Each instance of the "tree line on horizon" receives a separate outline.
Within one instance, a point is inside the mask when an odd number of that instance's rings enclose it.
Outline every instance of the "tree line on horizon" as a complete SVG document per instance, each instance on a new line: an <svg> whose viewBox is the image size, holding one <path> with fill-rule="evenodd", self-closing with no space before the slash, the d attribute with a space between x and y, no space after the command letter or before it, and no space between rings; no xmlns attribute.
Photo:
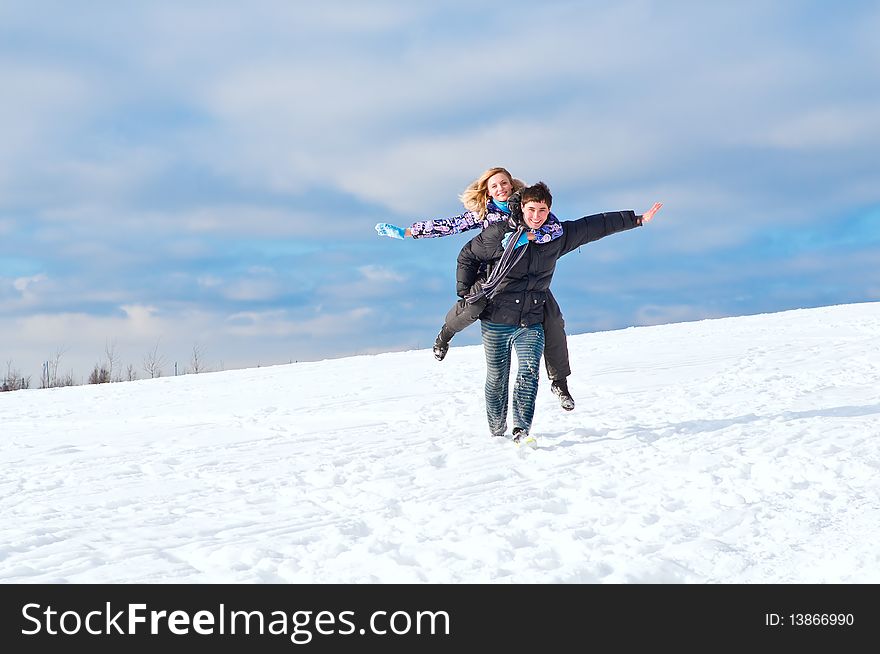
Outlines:
<svg viewBox="0 0 880 654"><path fill-rule="evenodd" d="M37 388L41 389L139 380L139 371L132 363L123 368L116 350L116 342L111 340L106 345L103 359L95 364L85 381L77 383L73 372L64 373L60 371L61 361L66 350L60 347L52 357L44 362ZM32 376L22 374L11 358L6 360L6 372L0 379L0 393L32 388ZM163 377L166 361L159 351L159 342L143 356L141 368L148 379ZM177 362L174 363L174 374L196 374L210 371L205 364L201 347L197 343L193 348L188 366L179 372Z"/></svg>

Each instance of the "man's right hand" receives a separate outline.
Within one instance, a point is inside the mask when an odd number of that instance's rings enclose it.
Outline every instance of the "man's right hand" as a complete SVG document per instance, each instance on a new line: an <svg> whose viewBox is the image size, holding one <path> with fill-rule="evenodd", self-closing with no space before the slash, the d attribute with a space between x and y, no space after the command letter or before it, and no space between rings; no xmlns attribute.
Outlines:
<svg viewBox="0 0 880 654"><path fill-rule="evenodd" d="M662 207L662 203L657 202L651 208L642 215L642 224L646 223L652 220L657 211Z"/></svg>

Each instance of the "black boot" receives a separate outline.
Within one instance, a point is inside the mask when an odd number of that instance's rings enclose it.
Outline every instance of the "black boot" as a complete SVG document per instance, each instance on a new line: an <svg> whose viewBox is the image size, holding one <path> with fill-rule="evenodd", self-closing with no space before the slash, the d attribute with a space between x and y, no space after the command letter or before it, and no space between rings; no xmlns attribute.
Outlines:
<svg viewBox="0 0 880 654"><path fill-rule="evenodd" d="M569 392L566 379L563 378L558 380L554 380L551 385L551 391L559 397L560 403L562 408L567 411L573 410L575 406L574 400Z"/></svg>
<svg viewBox="0 0 880 654"><path fill-rule="evenodd" d="M451 331L444 324L435 340L433 348L433 354L438 361L442 361L445 357L449 348L449 342L455 334Z"/></svg>

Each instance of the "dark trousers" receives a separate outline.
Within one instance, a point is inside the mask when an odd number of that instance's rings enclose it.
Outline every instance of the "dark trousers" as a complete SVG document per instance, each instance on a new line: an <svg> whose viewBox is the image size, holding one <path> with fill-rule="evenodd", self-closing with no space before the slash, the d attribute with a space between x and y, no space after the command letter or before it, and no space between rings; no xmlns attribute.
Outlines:
<svg viewBox="0 0 880 654"><path fill-rule="evenodd" d="M544 318L543 327L545 339L544 352L544 359L549 379L553 381L567 378L571 373L565 328L565 323L559 306L552 293L548 291L547 297L544 308ZM459 300L449 311L446 316L444 327L451 336L461 331L478 320L480 315L488 303L485 298L473 304L467 304L464 299Z"/></svg>

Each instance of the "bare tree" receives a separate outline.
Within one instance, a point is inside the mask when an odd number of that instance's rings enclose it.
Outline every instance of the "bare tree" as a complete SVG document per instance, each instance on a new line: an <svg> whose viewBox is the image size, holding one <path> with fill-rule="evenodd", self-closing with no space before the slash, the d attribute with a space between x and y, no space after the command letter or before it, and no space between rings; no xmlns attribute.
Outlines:
<svg viewBox="0 0 880 654"><path fill-rule="evenodd" d="M96 363L88 379L88 384L94 384L109 383L111 380L111 375L110 370L106 364L102 363Z"/></svg>
<svg viewBox="0 0 880 654"><path fill-rule="evenodd" d="M60 377L58 371L62 357L67 350L67 347L59 347L56 351L53 358L44 362L40 382L41 389L63 386L70 386L74 385L72 373L68 373L67 377Z"/></svg>
<svg viewBox="0 0 880 654"><path fill-rule="evenodd" d="M164 357L161 356L158 351L159 345L158 339L153 349L144 356L143 365L144 371L149 375L151 379L163 376L162 375L162 368L164 365Z"/></svg>
<svg viewBox="0 0 880 654"><path fill-rule="evenodd" d="M24 377L18 370L14 370L12 359L7 360L7 371L4 379L0 379L0 392L11 391L30 388L30 376Z"/></svg>
<svg viewBox="0 0 880 654"><path fill-rule="evenodd" d="M108 381L121 381L121 376L119 370L119 358L116 349L116 339L111 339L106 342L105 346L106 366ZM113 374L114 370L116 370L116 376L114 379Z"/></svg>
<svg viewBox="0 0 880 654"><path fill-rule="evenodd" d="M190 362L190 372L197 374L201 372L206 372L207 370L204 363L201 348L197 343L193 345L192 354Z"/></svg>
<svg viewBox="0 0 880 654"><path fill-rule="evenodd" d="M127 366L127 381L133 381L138 379L138 374L132 363Z"/></svg>

